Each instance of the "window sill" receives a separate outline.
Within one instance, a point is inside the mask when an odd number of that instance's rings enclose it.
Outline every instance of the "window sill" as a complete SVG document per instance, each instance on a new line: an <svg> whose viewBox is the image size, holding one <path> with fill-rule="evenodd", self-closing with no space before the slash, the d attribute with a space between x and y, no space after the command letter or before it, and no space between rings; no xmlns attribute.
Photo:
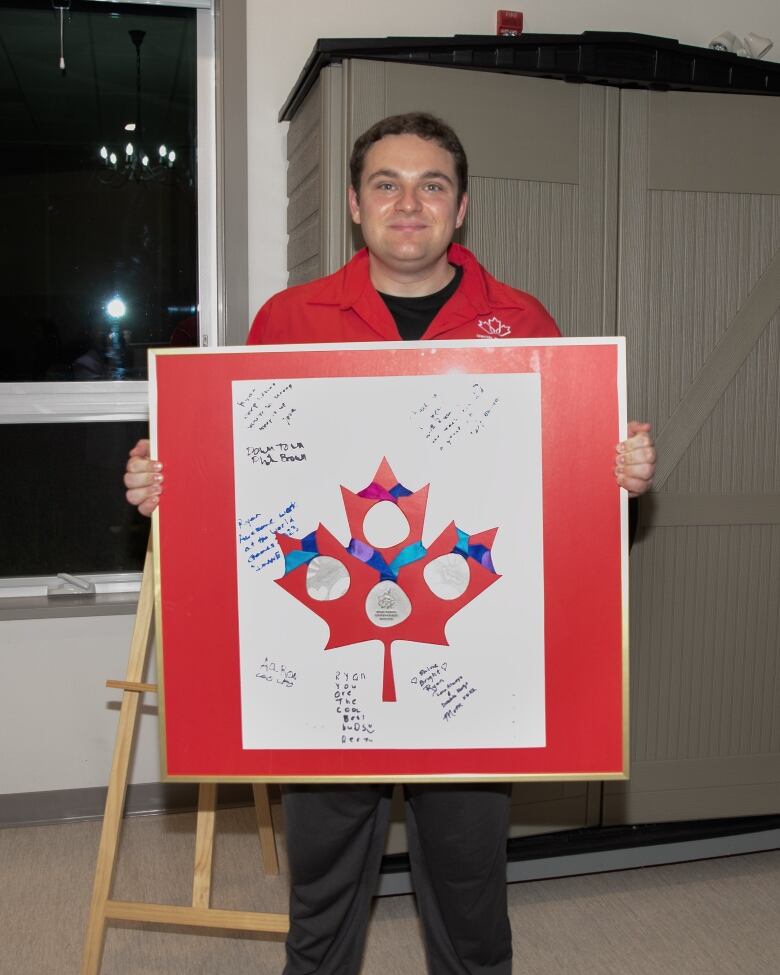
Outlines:
<svg viewBox="0 0 780 975"><path fill-rule="evenodd" d="M0 600L0 622L6 621L97 616L132 615L136 613L138 601L138 592L61 595L49 597L44 595L7 597Z"/></svg>

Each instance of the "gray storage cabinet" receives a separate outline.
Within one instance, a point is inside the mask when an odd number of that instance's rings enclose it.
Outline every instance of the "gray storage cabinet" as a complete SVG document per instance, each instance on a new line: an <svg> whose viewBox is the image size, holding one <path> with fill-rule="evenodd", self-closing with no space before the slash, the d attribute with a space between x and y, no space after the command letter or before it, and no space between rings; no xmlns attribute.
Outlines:
<svg viewBox="0 0 780 975"><path fill-rule="evenodd" d="M566 335L626 335L628 344L630 416L654 421L660 456L656 489L642 504L642 531L631 557L631 781L624 783L522 784L515 789L512 833L518 835L587 825L658 822L771 814L780 809L780 281L780 98L747 95L642 91L492 73L352 59L325 67L289 125L288 140L288 265L290 285L336 270L361 245L346 207L348 153L355 137L384 115L411 110L429 110L453 124L469 155L471 208L460 238L496 276L541 298ZM403 845L399 826L390 849Z"/></svg>

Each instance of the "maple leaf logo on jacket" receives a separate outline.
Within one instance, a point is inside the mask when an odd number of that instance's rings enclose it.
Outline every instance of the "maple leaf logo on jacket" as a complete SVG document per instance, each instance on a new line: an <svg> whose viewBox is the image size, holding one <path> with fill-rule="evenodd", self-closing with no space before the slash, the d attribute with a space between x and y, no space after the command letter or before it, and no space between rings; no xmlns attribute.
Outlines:
<svg viewBox="0 0 780 975"><path fill-rule="evenodd" d="M329 625L329 639L324 647L326 651L367 641L380 641L384 647L382 701L396 701L391 645L398 640L446 646L445 625L451 617L501 577L493 567L491 548L498 531L497 527L471 536L451 522L426 549L422 542L429 484L413 492L400 484L384 457L371 483L356 495L342 486L341 490L351 536L349 543L343 546L322 524L301 539L275 533L285 560L285 574L275 582ZM375 547L366 539L364 525L368 513L376 504L388 502L396 505L410 527L407 537L393 546ZM345 584L324 588L315 582L324 573L340 572Z"/></svg>
<svg viewBox="0 0 780 975"><path fill-rule="evenodd" d="M480 335L479 338L490 337L498 337L502 338L511 335L511 327L501 321L496 316L492 316L485 320L478 320L478 328L482 330L487 335Z"/></svg>

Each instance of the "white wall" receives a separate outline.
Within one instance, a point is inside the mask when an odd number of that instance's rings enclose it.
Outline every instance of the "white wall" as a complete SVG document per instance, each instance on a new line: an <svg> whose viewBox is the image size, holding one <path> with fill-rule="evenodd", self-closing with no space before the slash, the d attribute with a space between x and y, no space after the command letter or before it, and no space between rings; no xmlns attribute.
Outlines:
<svg viewBox="0 0 780 975"><path fill-rule="evenodd" d="M107 785L122 692L105 688L105 680L125 678L134 616L122 615L101 617L10 621L0 623L4 678L0 684L0 740L3 744L0 760L0 793L7 794L94 787ZM155 696L145 695L131 774L131 782L155 782L160 780ZM152 647L148 680L155 681Z"/></svg>
<svg viewBox="0 0 780 975"><path fill-rule="evenodd" d="M280 11L278 4L262 0L247 0L249 207L249 301L250 315L271 295L285 286L286 125L275 120L317 38L447 35L458 33L494 34L497 8L522 9L526 33L580 33L586 30L625 31L675 38L683 43L701 46L726 29L741 37L750 32L775 39L767 59L780 60L780 2L776 0L745 0L737 5L729 0L685 3L677 0L528 0L513 5L485 0L456 4L449 0L396 0L391 5L368 0L297 0Z"/></svg>

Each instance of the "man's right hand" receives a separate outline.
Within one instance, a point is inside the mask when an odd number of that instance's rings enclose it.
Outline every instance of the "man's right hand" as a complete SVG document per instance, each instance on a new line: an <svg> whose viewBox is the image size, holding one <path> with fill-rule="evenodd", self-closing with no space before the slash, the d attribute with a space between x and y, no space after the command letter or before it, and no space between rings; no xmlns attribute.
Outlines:
<svg viewBox="0 0 780 975"><path fill-rule="evenodd" d="M158 505L163 488L162 464L150 458L150 441L142 438L130 451L124 478L127 501L136 506L142 515L150 516Z"/></svg>

